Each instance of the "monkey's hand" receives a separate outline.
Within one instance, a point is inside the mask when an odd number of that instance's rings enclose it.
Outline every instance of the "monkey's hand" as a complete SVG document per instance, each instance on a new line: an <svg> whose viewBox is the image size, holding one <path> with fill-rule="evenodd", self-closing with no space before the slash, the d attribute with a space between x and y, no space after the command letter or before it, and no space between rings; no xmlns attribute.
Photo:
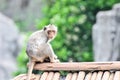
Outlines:
<svg viewBox="0 0 120 80"><path fill-rule="evenodd" d="M54 54L54 58L56 61L54 62L60 62L57 56L55 55Z"/></svg>
<svg viewBox="0 0 120 80"><path fill-rule="evenodd" d="M61 62L60 61L59 59L56 59L52 62L57 63Z"/></svg>
<svg viewBox="0 0 120 80"><path fill-rule="evenodd" d="M59 63L61 61L58 59L56 59L56 62Z"/></svg>
<svg viewBox="0 0 120 80"><path fill-rule="evenodd" d="M55 54L54 57L54 59L57 59L58 58Z"/></svg>
<svg viewBox="0 0 120 80"><path fill-rule="evenodd" d="M52 58L54 59L50 60L51 63L56 63L61 62L57 59Z"/></svg>

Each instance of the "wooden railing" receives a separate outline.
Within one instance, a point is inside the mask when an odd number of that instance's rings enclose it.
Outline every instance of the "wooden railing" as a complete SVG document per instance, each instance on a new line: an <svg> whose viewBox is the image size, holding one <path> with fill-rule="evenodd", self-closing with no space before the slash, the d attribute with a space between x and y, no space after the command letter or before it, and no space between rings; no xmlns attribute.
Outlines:
<svg viewBox="0 0 120 80"><path fill-rule="evenodd" d="M61 80L61 77L64 80L120 80L120 62L75 62L67 63L69 62L66 62L62 63L37 63L34 67L34 69L39 70L44 72L40 74L32 74L31 79L32 80ZM19 75L12 80L26 80L27 78L27 74L21 74ZM63 77L60 72L61 70L69 72L67 73L69 74L65 74L67 75Z"/></svg>
<svg viewBox="0 0 120 80"><path fill-rule="evenodd" d="M66 71L70 71L70 70L74 71L85 70L89 70L87 71L92 70L120 70L120 62L73 62L69 63L66 62L62 63L40 63L35 65L34 69L39 70L45 70L43 71L47 70L51 71L49 70L56 71L62 70Z"/></svg>

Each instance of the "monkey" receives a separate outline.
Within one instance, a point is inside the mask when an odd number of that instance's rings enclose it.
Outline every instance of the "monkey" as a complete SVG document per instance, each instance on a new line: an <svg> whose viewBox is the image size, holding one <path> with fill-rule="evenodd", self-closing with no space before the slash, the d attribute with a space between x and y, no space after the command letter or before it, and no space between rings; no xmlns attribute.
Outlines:
<svg viewBox="0 0 120 80"><path fill-rule="evenodd" d="M59 58L58 60L57 57L54 52L50 43L56 36L57 34L57 27L55 25L51 24L50 24L46 26L41 30L39 30L33 33L32 34L29 38L27 43L26 52L29 58L28 75L27 80L30 80L30 77L32 73L33 68L36 62L45 62L43 61L47 58L49 58L51 63L54 63L59 62Z"/></svg>

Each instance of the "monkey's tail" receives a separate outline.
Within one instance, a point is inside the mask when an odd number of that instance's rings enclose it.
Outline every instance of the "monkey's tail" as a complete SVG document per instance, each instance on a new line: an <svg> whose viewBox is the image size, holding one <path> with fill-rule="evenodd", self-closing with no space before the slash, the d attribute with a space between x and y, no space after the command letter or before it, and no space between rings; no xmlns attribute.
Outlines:
<svg viewBox="0 0 120 80"><path fill-rule="evenodd" d="M28 68L28 73L27 80L30 80L32 74L33 68L35 64L35 62L33 61L31 61Z"/></svg>

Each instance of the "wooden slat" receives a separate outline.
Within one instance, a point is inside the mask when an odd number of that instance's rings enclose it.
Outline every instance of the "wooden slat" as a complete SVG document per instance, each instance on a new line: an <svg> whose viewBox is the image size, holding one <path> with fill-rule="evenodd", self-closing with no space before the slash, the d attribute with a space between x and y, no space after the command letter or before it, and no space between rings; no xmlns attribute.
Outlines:
<svg viewBox="0 0 120 80"><path fill-rule="evenodd" d="M120 70L120 62L80 62L82 63L77 62L79 63L76 62L72 63L40 63L35 65L34 69L39 70L45 70L43 71L48 70L56 71L57 69L57 71L62 70L69 71L73 70L72 71L87 70Z"/></svg>
<svg viewBox="0 0 120 80"><path fill-rule="evenodd" d="M52 80L54 75L54 72L49 72L49 73L46 80Z"/></svg>
<svg viewBox="0 0 120 80"><path fill-rule="evenodd" d="M60 73L59 72L55 72L53 79L54 80L59 80L60 78Z"/></svg>
<svg viewBox="0 0 120 80"><path fill-rule="evenodd" d="M41 76L40 80L46 80L47 76L48 76L48 72L44 72Z"/></svg>
<svg viewBox="0 0 120 80"><path fill-rule="evenodd" d="M116 70L115 75L113 80L120 80L120 71L117 71Z"/></svg>
<svg viewBox="0 0 120 80"><path fill-rule="evenodd" d="M97 74L97 72L93 72L91 79L92 80L96 80Z"/></svg>
<svg viewBox="0 0 120 80"><path fill-rule="evenodd" d="M77 75L77 73L73 73L71 80L76 80L77 78L78 73Z"/></svg>
<svg viewBox="0 0 120 80"><path fill-rule="evenodd" d="M103 75L102 80L108 80L110 76L110 72L109 71L105 71Z"/></svg>
<svg viewBox="0 0 120 80"><path fill-rule="evenodd" d="M27 74L22 74L18 76L11 80L26 80L27 78ZM38 75L32 74L31 79L38 80L40 79L40 75Z"/></svg>
<svg viewBox="0 0 120 80"><path fill-rule="evenodd" d="M99 71L97 75L96 80L101 80L102 79L103 71Z"/></svg>
<svg viewBox="0 0 120 80"><path fill-rule="evenodd" d="M114 75L113 71L110 75L109 80L113 80L114 79Z"/></svg>
<svg viewBox="0 0 120 80"><path fill-rule="evenodd" d="M68 73L65 80L71 80L72 76L72 73Z"/></svg>
<svg viewBox="0 0 120 80"><path fill-rule="evenodd" d="M92 73L90 72L86 75L85 80L91 80Z"/></svg>
<svg viewBox="0 0 120 80"><path fill-rule="evenodd" d="M40 74L36 74L36 76L35 74L33 79L36 80L40 80Z"/></svg>
<svg viewBox="0 0 120 80"><path fill-rule="evenodd" d="M25 74L21 74L16 77L11 80L19 80L23 77L24 77L28 76Z"/></svg>
<svg viewBox="0 0 120 80"><path fill-rule="evenodd" d="M27 74L22 74L18 76L11 80L26 80L27 78ZM37 75L33 74L31 76L31 80L39 80L40 76L41 75Z"/></svg>
<svg viewBox="0 0 120 80"><path fill-rule="evenodd" d="M84 71L80 71L78 75L77 80L84 80L85 76L85 72Z"/></svg>
<svg viewBox="0 0 120 80"><path fill-rule="evenodd" d="M17 80L26 80L27 78L27 76L25 76L20 79Z"/></svg>

